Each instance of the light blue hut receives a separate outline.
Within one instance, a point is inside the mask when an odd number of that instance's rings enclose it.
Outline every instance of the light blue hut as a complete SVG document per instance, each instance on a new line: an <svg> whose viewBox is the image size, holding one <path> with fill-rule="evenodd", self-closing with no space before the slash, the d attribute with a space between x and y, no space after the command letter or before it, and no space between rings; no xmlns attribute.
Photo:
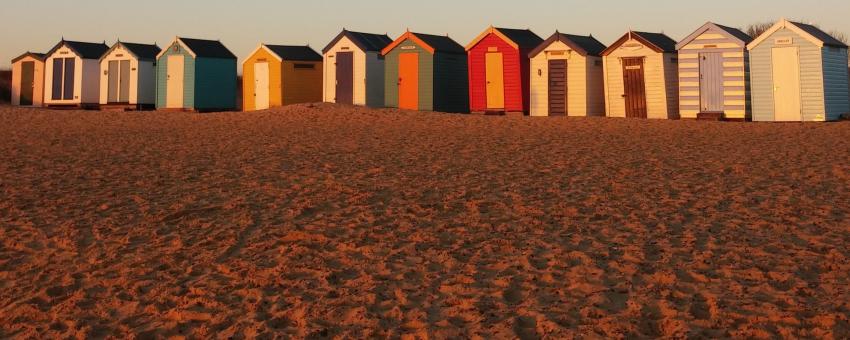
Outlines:
<svg viewBox="0 0 850 340"><path fill-rule="evenodd" d="M219 41L192 39L178 37L157 56L157 90L156 105L158 109L180 110L205 112L234 110L238 107L236 103L237 91L237 57Z"/></svg>
<svg viewBox="0 0 850 340"><path fill-rule="evenodd" d="M839 119L843 114L850 112L850 99L848 95L848 46L814 26L790 21L783 19L747 46L750 52L750 66L753 121L830 121Z"/></svg>

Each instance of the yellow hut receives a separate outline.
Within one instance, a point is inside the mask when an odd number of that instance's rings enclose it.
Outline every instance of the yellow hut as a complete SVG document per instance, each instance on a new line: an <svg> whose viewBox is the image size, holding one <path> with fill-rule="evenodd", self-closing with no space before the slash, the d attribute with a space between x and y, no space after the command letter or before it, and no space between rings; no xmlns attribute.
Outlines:
<svg viewBox="0 0 850 340"><path fill-rule="evenodd" d="M321 55L308 46L287 46L262 44L243 62L243 111L263 110L272 107L301 103L316 102L322 102L322 83L323 59Z"/></svg>

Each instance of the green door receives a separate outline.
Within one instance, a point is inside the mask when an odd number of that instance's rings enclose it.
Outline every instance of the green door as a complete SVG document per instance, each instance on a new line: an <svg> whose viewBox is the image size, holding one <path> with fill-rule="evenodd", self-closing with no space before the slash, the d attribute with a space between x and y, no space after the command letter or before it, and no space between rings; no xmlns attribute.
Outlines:
<svg viewBox="0 0 850 340"><path fill-rule="evenodd" d="M22 62L22 73L20 87L20 106L29 106L33 105L34 83L34 62Z"/></svg>

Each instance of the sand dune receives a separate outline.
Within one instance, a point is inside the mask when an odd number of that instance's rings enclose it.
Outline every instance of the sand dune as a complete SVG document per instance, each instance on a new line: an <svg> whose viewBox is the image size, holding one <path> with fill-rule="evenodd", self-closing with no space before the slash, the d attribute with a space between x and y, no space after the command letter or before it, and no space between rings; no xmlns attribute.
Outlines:
<svg viewBox="0 0 850 340"><path fill-rule="evenodd" d="M607 119L540 119L451 115L315 105L305 105L263 112L214 114L62 112L0 108L0 338L117 337L248 337L278 335L297 338L618 338L622 337L849 338L850 329L850 124L759 124Z"/></svg>

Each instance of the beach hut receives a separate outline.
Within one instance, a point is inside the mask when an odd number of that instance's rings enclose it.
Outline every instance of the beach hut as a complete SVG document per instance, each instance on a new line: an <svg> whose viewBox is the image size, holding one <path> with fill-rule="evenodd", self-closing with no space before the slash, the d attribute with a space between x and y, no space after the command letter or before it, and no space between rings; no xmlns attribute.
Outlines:
<svg viewBox="0 0 850 340"><path fill-rule="evenodd" d="M278 106L322 101L322 56L310 47L306 46L288 46L260 44L248 57L243 63L243 107L244 111L260 110Z"/></svg>
<svg viewBox="0 0 850 340"><path fill-rule="evenodd" d="M678 119L678 59L674 40L661 33L650 33L629 31L603 52L606 105L607 117L649 118L654 119Z"/></svg>
<svg viewBox="0 0 850 340"><path fill-rule="evenodd" d="M237 82L237 57L219 41L183 38L178 37L157 55L157 93L156 106L160 109L204 112L236 110Z"/></svg>
<svg viewBox="0 0 850 340"><path fill-rule="evenodd" d="M28 52L12 60L11 104L17 106L32 106L37 107L42 106L43 102L44 78L44 54Z"/></svg>
<svg viewBox="0 0 850 340"><path fill-rule="evenodd" d="M748 85L749 59L746 45L753 40L745 33L737 29L708 22L677 44L679 63L679 111L681 118L711 120L725 119L730 120L744 120L750 118L749 86Z"/></svg>
<svg viewBox="0 0 850 340"><path fill-rule="evenodd" d="M605 105L603 71L601 53L607 47L592 36L569 35L557 32L529 53L531 67L530 94L530 116L605 116Z"/></svg>
<svg viewBox="0 0 850 340"><path fill-rule="evenodd" d="M529 112L530 101L528 96L530 77L530 70L529 53L543 42L541 38L529 30L524 30L497 28L491 26L474 39L466 48L468 54L470 110L474 113L495 113L524 114Z"/></svg>
<svg viewBox="0 0 850 340"><path fill-rule="evenodd" d="M408 31L382 50L385 61L385 106L405 109L461 113L468 112L467 57L465 48L447 36L442 36L414 33Z"/></svg>
<svg viewBox="0 0 850 340"><path fill-rule="evenodd" d="M100 58L100 98L99 102L102 109L113 108L136 109L155 109L156 97L156 57L162 50L154 44L142 44L122 42L118 41Z"/></svg>
<svg viewBox="0 0 850 340"><path fill-rule="evenodd" d="M49 107L73 107L96 108L99 102L100 82L100 57L110 48L106 44L71 41L62 40L46 54L45 59L44 104Z"/></svg>
<svg viewBox="0 0 850 340"><path fill-rule="evenodd" d="M323 50L324 62L323 101L342 104L357 105L363 105L373 107L382 107L384 103L385 86L384 65L384 59L380 52L393 41L386 34L382 35L342 30Z"/></svg>
<svg viewBox="0 0 850 340"><path fill-rule="evenodd" d="M754 121L833 121L850 111L848 100L848 46L814 26L790 21L783 19L749 44L752 100L752 116Z"/></svg>

